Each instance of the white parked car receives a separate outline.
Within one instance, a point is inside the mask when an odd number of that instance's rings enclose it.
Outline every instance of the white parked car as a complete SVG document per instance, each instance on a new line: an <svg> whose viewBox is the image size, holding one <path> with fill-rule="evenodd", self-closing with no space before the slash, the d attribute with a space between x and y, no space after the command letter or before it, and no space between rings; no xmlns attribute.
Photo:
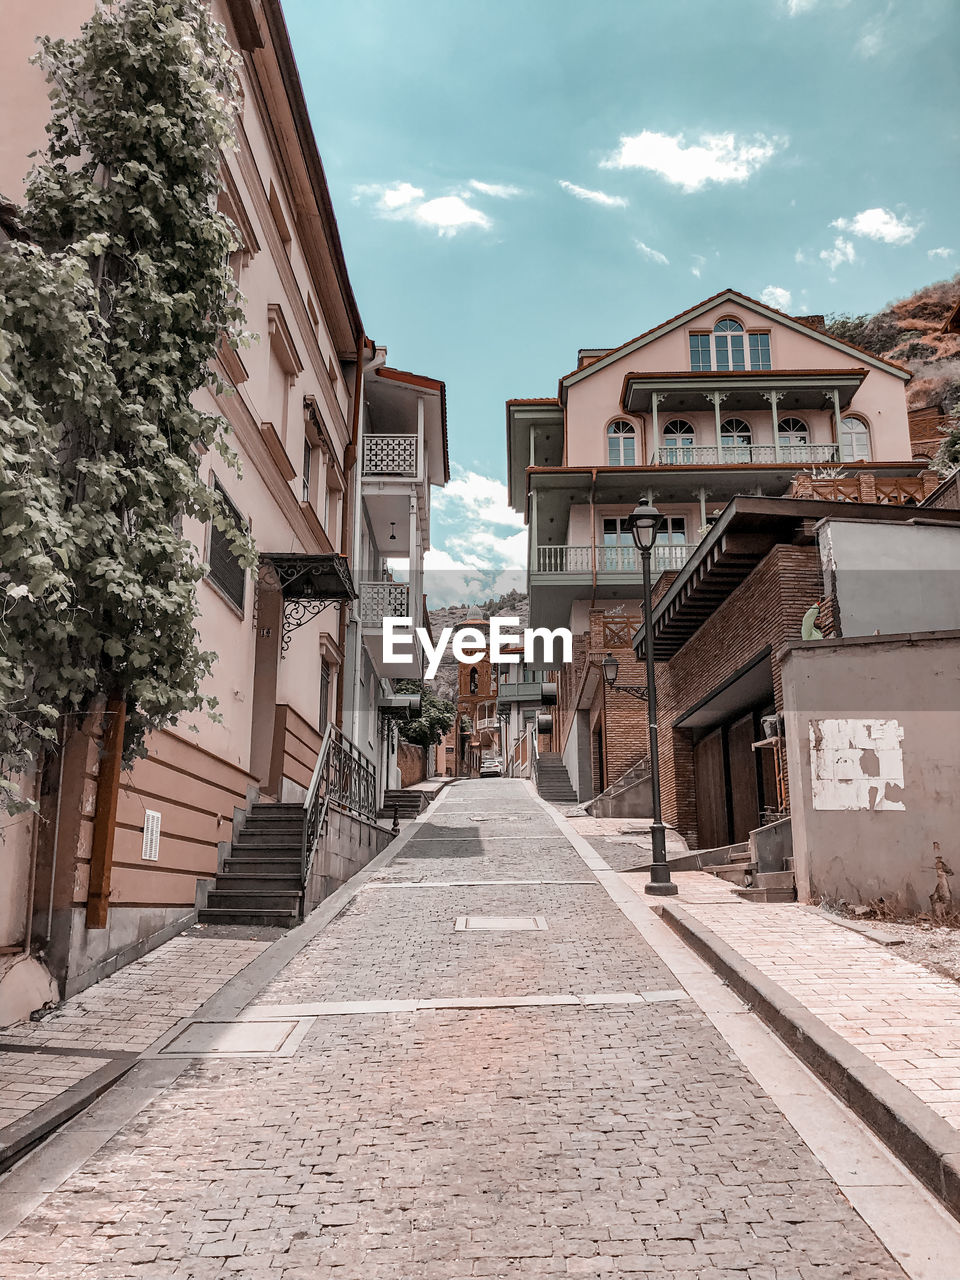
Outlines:
<svg viewBox="0 0 960 1280"><path fill-rule="evenodd" d="M489 757L481 762L480 773L480 777L501 777L503 773L503 767L502 760L498 757Z"/></svg>

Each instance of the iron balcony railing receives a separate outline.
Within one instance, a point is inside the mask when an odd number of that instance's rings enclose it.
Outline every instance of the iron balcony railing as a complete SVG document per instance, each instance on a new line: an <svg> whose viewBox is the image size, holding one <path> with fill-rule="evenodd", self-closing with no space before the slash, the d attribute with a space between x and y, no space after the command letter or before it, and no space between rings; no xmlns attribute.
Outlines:
<svg viewBox="0 0 960 1280"><path fill-rule="evenodd" d="M659 449L656 460L660 465L685 466L710 465L728 465L758 463L778 463L790 465L825 463L836 463L839 459L838 445L834 444L795 444L781 443L778 457L774 444L728 444L719 449L715 446L683 445L672 445Z"/></svg>
<svg viewBox="0 0 960 1280"><path fill-rule="evenodd" d="M589 574L593 572L594 549L589 546L541 545L537 547L537 571L541 573L574 574ZM598 574L640 574L642 565L640 551L635 547L627 545L612 546L596 546L596 570ZM655 545L652 552L651 569L655 573L682 568L696 544L678 544Z"/></svg>
<svg viewBox="0 0 960 1280"><path fill-rule="evenodd" d="M372 761L335 726L328 725L323 738L320 751L304 804L304 828L302 852L302 878L305 887L316 849L322 836L329 809L333 807L375 822L377 802L376 772Z"/></svg>
<svg viewBox="0 0 960 1280"><path fill-rule="evenodd" d="M401 582L394 582L375 581L360 583L360 593L361 624L364 629L381 630L384 617L409 617L409 584Z"/></svg>
<svg viewBox="0 0 960 1280"><path fill-rule="evenodd" d="M363 445L363 474L367 476L392 476L415 477L417 473L417 435L376 435L372 434L364 436Z"/></svg>

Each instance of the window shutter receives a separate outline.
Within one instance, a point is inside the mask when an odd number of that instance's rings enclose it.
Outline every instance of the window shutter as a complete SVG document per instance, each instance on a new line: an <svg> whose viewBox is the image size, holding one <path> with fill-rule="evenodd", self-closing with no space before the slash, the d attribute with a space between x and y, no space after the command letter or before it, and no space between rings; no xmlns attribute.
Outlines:
<svg viewBox="0 0 960 1280"><path fill-rule="evenodd" d="M161 826L161 814L156 811L146 810L144 814L144 823L142 845L142 860L159 861L159 842Z"/></svg>

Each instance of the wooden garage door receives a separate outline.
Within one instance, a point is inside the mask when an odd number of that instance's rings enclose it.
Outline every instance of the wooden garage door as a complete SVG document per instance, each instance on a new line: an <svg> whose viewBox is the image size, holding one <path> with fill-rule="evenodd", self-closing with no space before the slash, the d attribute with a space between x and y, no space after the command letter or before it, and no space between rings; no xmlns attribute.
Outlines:
<svg viewBox="0 0 960 1280"><path fill-rule="evenodd" d="M756 739L754 716L752 712L729 726L727 742L732 806L732 837L734 842L746 841L750 831L759 826L759 803L757 779L757 761L751 745Z"/></svg>
<svg viewBox="0 0 960 1280"><path fill-rule="evenodd" d="M695 745L693 753L695 791L697 810L698 848L706 849L726 845L729 841L726 801L726 787L724 769L722 732L718 728Z"/></svg>

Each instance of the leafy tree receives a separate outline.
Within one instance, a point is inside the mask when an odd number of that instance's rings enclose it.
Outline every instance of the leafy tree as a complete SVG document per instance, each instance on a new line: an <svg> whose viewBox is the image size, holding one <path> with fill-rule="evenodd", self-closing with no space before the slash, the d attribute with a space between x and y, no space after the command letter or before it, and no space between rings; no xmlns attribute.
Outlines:
<svg viewBox="0 0 960 1280"><path fill-rule="evenodd" d="M405 694L421 694L422 702L421 715L416 719L399 722L400 737L404 740L423 747L439 744L457 717L455 703L439 697L413 680L400 680L395 687L397 692Z"/></svg>
<svg viewBox="0 0 960 1280"><path fill-rule="evenodd" d="M950 426L946 429L944 438L939 448L933 464L936 470L945 477L960 468L960 409L955 409L950 418Z"/></svg>
<svg viewBox="0 0 960 1280"><path fill-rule="evenodd" d="M221 435L222 419L196 409L193 395L211 382L210 361L223 334L235 346L243 313L227 260L237 238L230 222L217 212L222 148L231 142L235 112L235 56L204 0L114 0L100 4L75 41L44 40L38 58L49 73L52 107L47 149L31 175L20 217L24 234L0 251L0 801L15 804L14 776L88 710L98 694L125 701L128 713L125 756L142 753L144 734L209 705L199 689L215 658L198 647L196 587L204 572L195 548L183 535L183 519L213 520L231 537L233 526L197 468L211 446L233 458ZM254 553L244 537L234 543L249 565Z"/></svg>

